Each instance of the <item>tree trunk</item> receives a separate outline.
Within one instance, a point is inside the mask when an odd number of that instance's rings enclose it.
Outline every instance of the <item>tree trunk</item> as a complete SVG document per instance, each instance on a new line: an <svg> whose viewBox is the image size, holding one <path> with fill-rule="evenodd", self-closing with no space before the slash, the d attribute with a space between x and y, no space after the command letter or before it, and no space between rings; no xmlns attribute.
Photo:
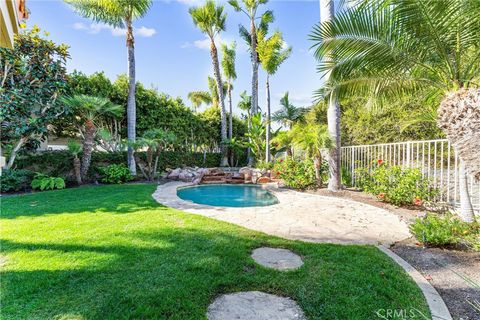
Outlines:
<svg viewBox="0 0 480 320"><path fill-rule="evenodd" d="M217 49L213 38L211 38L211 54L214 71L214 74L217 85L217 89L221 110L220 108L221 114L221 144L220 149L221 147L222 158L220 166L228 166L228 161L225 144L227 138L226 117L226 112L224 100L223 88L223 84L220 71L218 56Z"/></svg>
<svg viewBox="0 0 480 320"><path fill-rule="evenodd" d="M475 220L474 211L472 206L468 188L468 183L467 176L465 168L465 163L460 159L459 172L459 183L460 205L460 209L459 216L463 221L468 222L474 222Z"/></svg>
<svg viewBox="0 0 480 320"><path fill-rule="evenodd" d="M231 139L233 138L233 117L232 98L232 93L231 84L229 81L228 85L228 89L229 107L229 131L228 138Z"/></svg>
<svg viewBox="0 0 480 320"><path fill-rule="evenodd" d="M341 167L340 163L341 153L340 120L340 107L334 94L335 93L331 93L329 99L329 104L327 112L328 127L329 135L333 142L333 147L329 151L329 179L328 188L330 191L337 192L342 188L341 183Z"/></svg>
<svg viewBox="0 0 480 320"><path fill-rule="evenodd" d="M265 160L268 164L271 160L270 151L270 120L271 116L270 101L270 93L269 80L269 76L267 73L266 84L266 105L267 109L266 118L266 149Z"/></svg>
<svg viewBox="0 0 480 320"><path fill-rule="evenodd" d="M128 71L129 85L128 89L127 112L127 133L128 141L132 143L136 141L136 111L135 90L136 92L135 83L135 66L134 43L134 37L133 32L132 23L130 19L126 19L127 31L126 35L127 37L126 43L128 52ZM136 169L134 153L134 149L130 144L128 147L128 165L131 175L134 176L136 175Z"/></svg>
<svg viewBox="0 0 480 320"><path fill-rule="evenodd" d="M333 147L329 152L328 163L329 161L329 175L328 190L336 192L341 189L341 178L340 157L341 151L340 128L340 108L335 93L332 92L329 97L327 114L328 128L331 140L333 141ZM334 0L320 0L320 19L321 23L330 22L334 15ZM328 72L324 77L325 81L328 81L330 75Z"/></svg>
<svg viewBox="0 0 480 320"><path fill-rule="evenodd" d="M83 151L81 167L81 177L82 181L86 181L86 176L90 165L91 159L94 143L94 139L96 128L92 120L87 120L85 127L85 134L83 144Z"/></svg>
<svg viewBox="0 0 480 320"><path fill-rule="evenodd" d="M257 38L255 22L254 17L251 17L250 27L251 39L251 50L252 72L252 93L251 104L252 114L256 114L258 111L258 54L256 50L257 46Z"/></svg>
<svg viewBox="0 0 480 320"><path fill-rule="evenodd" d="M76 179L78 185L80 185L84 182L82 182L81 171L81 165L80 160L76 154L75 153L73 161L74 171Z"/></svg>
<svg viewBox="0 0 480 320"><path fill-rule="evenodd" d="M14 162L19 150L20 150L28 139L25 137L21 137L15 146L12 150L8 161L5 167L7 170L12 168Z"/></svg>
<svg viewBox="0 0 480 320"><path fill-rule="evenodd" d="M314 159L315 177L316 177L317 187L320 188L322 187L321 173L320 168L321 170L321 157L317 156L315 156Z"/></svg>

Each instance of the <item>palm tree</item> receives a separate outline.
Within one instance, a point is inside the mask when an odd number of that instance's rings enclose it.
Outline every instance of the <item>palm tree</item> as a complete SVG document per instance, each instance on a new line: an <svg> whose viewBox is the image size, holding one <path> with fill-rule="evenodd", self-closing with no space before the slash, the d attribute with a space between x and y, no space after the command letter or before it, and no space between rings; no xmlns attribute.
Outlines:
<svg viewBox="0 0 480 320"><path fill-rule="evenodd" d="M249 95L248 95L246 91L243 91L240 95L240 100L237 106L239 109L246 112L246 116L248 120L249 119L251 115L251 103L252 97Z"/></svg>
<svg viewBox="0 0 480 320"><path fill-rule="evenodd" d="M327 98L328 102L327 117L328 129L333 145L329 150L329 176L328 189L331 191L336 192L341 189L341 165L340 161L341 157L341 139L340 126L341 116L340 107L336 93L333 90ZM319 0L320 4L320 20L321 24L327 24L331 21L335 14L334 1L332 0ZM330 77L330 73L326 71L323 75L324 80L327 81ZM328 55L323 58L325 63L327 63L332 59Z"/></svg>
<svg viewBox="0 0 480 320"><path fill-rule="evenodd" d="M236 44L234 41L230 49L226 44L222 44L222 52L223 56L222 61L222 66L223 72L227 80L227 88L229 108L229 122L228 139L232 140L233 132L233 119L232 96L232 82L237 78L235 66L236 51Z"/></svg>
<svg viewBox="0 0 480 320"><path fill-rule="evenodd" d="M269 80L271 76L275 74L279 67L290 55L292 48L290 47L284 49L285 42L283 40L282 34L277 30L270 38L266 38L264 32L259 32L258 37L258 41L257 52L263 68L267 72L266 83L266 103L267 107L266 118L266 148L265 162L271 162L270 145L270 138L271 134L270 125L271 112L270 103L270 84Z"/></svg>
<svg viewBox="0 0 480 320"><path fill-rule="evenodd" d="M251 113L254 114L258 112L258 67L259 63L257 49L257 28L256 21L259 17L257 15L258 7L262 4L266 4L269 0L242 0L244 7L241 7L238 0L229 0L229 4L233 7L235 11L242 12L248 16L250 23L250 31L246 33L250 35L250 48L251 52L252 72L252 109ZM273 20L273 16L269 10L260 17L262 17L261 21Z"/></svg>
<svg viewBox="0 0 480 320"><path fill-rule="evenodd" d="M332 142L328 130L327 126L319 124L313 119L308 119L305 124L295 124L292 130L293 143L306 151L307 156L313 159L315 170L315 174L318 188L322 187L321 171L322 157L321 150L325 149L329 150L332 146Z"/></svg>
<svg viewBox="0 0 480 320"><path fill-rule="evenodd" d="M68 150L73 156L74 157L73 161L74 171L76 179L78 185L80 185L84 182L82 182L81 171L81 164L80 160L78 156L82 151L82 146L76 141L72 140L67 143Z"/></svg>
<svg viewBox="0 0 480 320"><path fill-rule="evenodd" d="M188 98L192 103L196 112L198 108L199 108L201 104L205 104L208 105L212 104L212 97L210 93L206 91L193 91L188 93Z"/></svg>
<svg viewBox="0 0 480 320"><path fill-rule="evenodd" d="M134 142L136 138L136 118L135 87L136 83L135 78L135 59L134 44L133 21L142 17L147 13L151 6L153 0L64 0L68 3L82 16L98 22L104 23L116 28L126 28L126 43L128 54L128 73L129 83L127 105L127 134L129 142ZM132 175L136 175L136 167L134 157L134 150L130 145L128 148L128 165Z"/></svg>
<svg viewBox="0 0 480 320"><path fill-rule="evenodd" d="M220 165L224 166L228 164L224 143L227 138L226 123L226 113L224 101L224 93L222 78L221 74L217 49L215 42L215 38L220 32L225 30L226 26L226 14L223 6L217 6L213 0L207 0L203 6L195 7L190 8L189 12L195 25L204 33L208 36L211 42L210 49L214 72L217 88L217 92L221 108L221 140L222 160Z"/></svg>
<svg viewBox="0 0 480 320"><path fill-rule="evenodd" d="M86 175L90 166L92 152L93 150L95 136L97 132L97 121L106 116L111 117L120 117L123 113L124 109L123 107L112 103L107 98L85 95L73 95L75 96L62 97L61 102L72 109L78 121L78 128L83 139L83 144L82 148L83 152L81 164L81 180L85 182Z"/></svg>
<svg viewBox="0 0 480 320"><path fill-rule="evenodd" d="M292 130L293 125L297 122L304 120L304 114L306 110L303 108L297 107L289 102L289 94L290 93L286 92L280 101L281 109L272 114L272 120L281 123L285 127Z"/></svg>
<svg viewBox="0 0 480 320"><path fill-rule="evenodd" d="M330 75L324 87L319 93L323 97L333 94L340 98L356 95L371 96L378 98L378 103L382 105L382 99L400 97L406 93L429 92L429 97L444 97L446 93L460 89L479 86L480 54L480 3L476 0L372 0L339 13L333 20L315 26L311 37L316 43L315 55L319 61L319 70ZM461 189L461 217L467 221L472 219L471 203L467 192ZM333 59L325 61L326 56Z"/></svg>

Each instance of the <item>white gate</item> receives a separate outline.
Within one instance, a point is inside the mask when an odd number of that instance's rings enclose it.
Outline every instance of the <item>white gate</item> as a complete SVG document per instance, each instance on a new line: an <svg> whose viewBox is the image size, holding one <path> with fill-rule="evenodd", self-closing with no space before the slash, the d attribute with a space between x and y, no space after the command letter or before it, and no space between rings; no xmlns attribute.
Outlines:
<svg viewBox="0 0 480 320"><path fill-rule="evenodd" d="M343 168L350 174L353 186L356 186L356 179L355 172L357 168L369 168L379 160L383 160L387 164L420 169L423 176L429 179L433 187L439 190L439 194L432 200L439 203L444 203L456 207L459 205L459 191L458 184L459 160L453 148L445 138L440 140L414 141L369 145L363 145L342 147L342 152L341 161ZM480 210L480 183L474 180L472 176L468 176L469 190L474 208L478 213Z"/></svg>

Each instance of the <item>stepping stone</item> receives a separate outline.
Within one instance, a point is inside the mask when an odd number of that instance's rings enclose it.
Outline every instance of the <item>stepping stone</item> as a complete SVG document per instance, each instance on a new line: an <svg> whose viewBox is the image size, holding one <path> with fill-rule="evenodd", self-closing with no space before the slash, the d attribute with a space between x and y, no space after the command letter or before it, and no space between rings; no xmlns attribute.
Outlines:
<svg viewBox="0 0 480 320"><path fill-rule="evenodd" d="M251 256L257 263L265 267L280 270L290 270L297 269L303 265L302 259L297 255L289 250L285 249L264 247L262 247L254 250Z"/></svg>
<svg viewBox="0 0 480 320"><path fill-rule="evenodd" d="M282 297L257 291L250 291L223 295L219 297L208 307L207 316L208 320L230 320L234 319L239 320L306 320L303 312L299 307L296 302L289 298Z"/></svg>

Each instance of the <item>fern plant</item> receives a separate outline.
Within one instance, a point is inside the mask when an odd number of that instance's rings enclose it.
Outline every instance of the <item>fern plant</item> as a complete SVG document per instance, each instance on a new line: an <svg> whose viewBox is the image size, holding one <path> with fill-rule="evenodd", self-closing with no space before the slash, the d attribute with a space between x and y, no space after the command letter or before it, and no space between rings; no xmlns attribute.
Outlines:
<svg viewBox="0 0 480 320"><path fill-rule="evenodd" d="M39 189L42 191L47 190L62 189L66 187L65 182L63 178L57 177L50 177L40 173L36 173L35 177L34 178L31 183L32 190L33 189Z"/></svg>

